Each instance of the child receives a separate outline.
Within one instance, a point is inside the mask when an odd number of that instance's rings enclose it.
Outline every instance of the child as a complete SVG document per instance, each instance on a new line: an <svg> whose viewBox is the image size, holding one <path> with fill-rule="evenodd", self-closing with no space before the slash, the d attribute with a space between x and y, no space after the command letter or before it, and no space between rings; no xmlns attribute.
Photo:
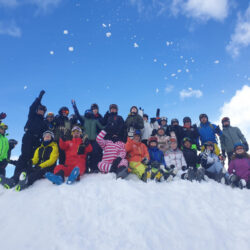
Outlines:
<svg viewBox="0 0 250 250"><path fill-rule="evenodd" d="M161 181L165 179L165 180L169 181L172 179L172 175L165 169L166 165L164 158L164 155L162 151L157 148L158 144L157 137L150 137L148 141L148 150L150 158L149 164L151 167L151 179L155 179L157 181Z"/></svg>
<svg viewBox="0 0 250 250"><path fill-rule="evenodd" d="M246 153L245 146L243 143L238 143L234 145L234 154L232 158L232 161L230 162L228 171L230 175L230 178L231 186L237 186L241 188L241 189L246 187L250 190L250 155Z"/></svg>
<svg viewBox="0 0 250 250"><path fill-rule="evenodd" d="M191 181L195 179L199 181L200 181L204 178L204 174L205 170L200 166L199 165L199 159L197 155L197 151L194 149L192 149L192 141L190 138L186 137L182 140L183 149L182 150L185 160L187 164L187 174L186 172L183 176L182 175L183 179L187 179Z"/></svg>
<svg viewBox="0 0 250 250"><path fill-rule="evenodd" d="M140 130L136 130L132 139L128 137L125 147L129 164L129 166L134 174L136 174L139 178L145 182L147 182L147 180L150 176L146 170L147 170L147 165L149 161L149 154L146 146L141 141L141 132Z"/></svg>
<svg viewBox="0 0 250 250"><path fill-rule="evenodd" d="M5 168L7 165L8 154L9 148L9 143L7 137L6 138L5 133L8 128L8 126L3 123L0 123L0 175L5 176Z"/></svg>
<svg viewBox="0 0 250 250"><path fill-rule="evenodd" d="M125 144L119 138L113 131L110 133L106 133L112 130L111 125L108 124L105 130L103 130L98 134L97 138L97 142L103 150L103 154L102 161L99 162L98 165L99 170L103 173L113 172L115 173L117 178L125 178L128 174L128 161L125 159L126 155ZM118 130L114 129L114 132Z"/></svg>
<svg viewBox="0 0 250 250"><path fill-rule="evenodd" d="M182 173L183 175L183 171L181 170L186 170L187 166L185 159L182 152L177 146L177 141L175 138L171 138L170 141L170 149L167 151L166 152L164 156L167 167L167 168L172 170L172 172L173 176L177 176L175 175L181 176Z"/></svg>
<svg viewBox="0 0 250 250"><path fill-rule="evenodd" d="M215 147L213 142L207 141L209 142L204 143L204 148L205 148L204 152L201 153L199 157L200 157L202 167L205 169L205 174L210 178L220 183L224 183L228 182L228 179L229 175L225 170L219 158L215 153Z"/></svg>
<svg viewBox="0 0 250 250"><path fill-rule="evenodd" d="M86 162L87 154L92 151L92 147L88 140L86 135L82 140L82 131L80 127L76 126L72 128L72 140L64 141L65 139L63 136L60 138L59 145L61 149L65 151L66 158L64 165L57 165L54 170L54 174L48 172L45 176L48 179L52 182L58 185L62 184L64 181L64 176L69 177L66 184L72 184L77 178L85 173L86 169Z"/></svg>
<svg viewBox="0 0 250 250"><path fill-rule="evenodd" d="M164 128L160 127L157 131L156 137L158 142L158 147L163 153L163 154L169 149L170 145L170 137L165 134L165 132Z"/></svg>

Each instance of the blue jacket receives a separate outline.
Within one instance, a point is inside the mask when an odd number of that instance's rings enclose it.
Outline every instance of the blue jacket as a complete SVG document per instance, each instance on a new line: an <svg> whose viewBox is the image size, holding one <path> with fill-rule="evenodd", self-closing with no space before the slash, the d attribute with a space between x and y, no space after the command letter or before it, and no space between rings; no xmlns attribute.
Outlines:
<svg viewBox="0 0 250 250"><path fill-rule="evenodd" d="M162 151L157 148L159 147L149 147L148 150L150 157L150 159L149 164L150 164L155 161L166 166L165 160L164 159L164 155Z"/></svg>
<svg viewBox="0 0 250 250"><path fill-rule="evenodd" d="M200 123L200 127L198 128L200 136L200 138L202 145L206 142L210 141L217 144L216 135L217 133L219 136L223 134L222 133L219 127L214 124L212 124L209 122L208 122L204 124L202 123Z"/></svg>

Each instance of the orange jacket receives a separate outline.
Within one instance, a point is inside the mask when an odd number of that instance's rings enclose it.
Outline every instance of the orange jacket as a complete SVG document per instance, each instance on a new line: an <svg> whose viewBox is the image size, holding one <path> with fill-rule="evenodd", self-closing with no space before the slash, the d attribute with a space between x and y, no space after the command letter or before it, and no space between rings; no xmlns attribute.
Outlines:
<svg viewBox="0 0 250 250"><path fill-rule="evenodd" d="M149 154L146 145L140 142L136 142L130 138L128 138L125 147L127 154L127 158L129 162L141 162L143 158L145 158L149 159Z"/></svg>

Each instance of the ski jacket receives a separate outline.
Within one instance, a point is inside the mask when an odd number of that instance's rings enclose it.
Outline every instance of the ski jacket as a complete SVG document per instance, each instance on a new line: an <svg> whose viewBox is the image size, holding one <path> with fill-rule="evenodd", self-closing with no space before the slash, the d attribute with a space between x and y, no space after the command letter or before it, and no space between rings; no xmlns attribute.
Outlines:
<svg viewBox="0 0 250 250"><path fill-rule="evenodd" d="M30 107L28 116L28 120L24 128L25 132L32 134L39 138L42 137L43 132L44 132L49 129L45 122L44 119L43 115L37 114L37 110L39 106L40 104L41 106L41 99L37 97Z"/></svg>
<svg viewBox="0 0 250 250"><path fill-rule="evenodd" d="M158 147L164 154L170 147L170 137L165 135L161 136L157 134L156 136L157 138L158 143Z"/></svg>
<svg viewBox="0 0 250 250"><path fill-rule="evenodd" d="M222 165L221 162L219 158L216 154L212 152L207 152L206 150L200 154L199 157L201 164L203 168L207 169L211 167L215 164L216 165L220 164L222 169Z"/></svg>
<svg viewBox="0 0 250 250"><path fill-rule="evenodd" d="M223 127L222 135L220 136L221 148L224 152L224 150L227 152L233 152L234 150L234 144L239 143L237 142L247 143L247 142L244 136L241 131L238 127L234 127L228 126L230 127Z"/></svg>
<svg viewBox="0 0 250 250"><path fill-rule="evenodd" d="M169 128L169 133L171 137L176 137L179 149L180 147L181 149L182 135L182 127L178 125L170 125ZM175 136L173 134L174 132Z"/></svg>
<svg viewBox="0 0 250 250"><path fill-rule="evenodd" d="M186 162L187 163L187 167L191 167L196 168L198 163L199 163L199 158L198 158L196 150L192 149L191 149L184 147L182 151Z"/></svg>
<svg viewBox="0 0 250 250"><path fill-rule="evenodd" d="M156 162L165 166L166 166L165 159L164 161L164 156L163 152L156 147L151 147L149 148L148 149L148 150L150 158L149 164L153 163L151 162Z"/></svg>
<svg viewBox="0 0 250 250"><path fill-rule="evenodd" d="M4 160L7 160L8 158L9 144L8 140L5 135L0 134L0 162Z"/></svg>
<svg viewBox="0 0 250 250"><path fill-rule="evenodd" d="M144 128L144 122L142 117L138 114L134 114L130 113L127 118L125 122L126 128L128 133L131 129L132 128L133 130L142 129Z"/></svg>
<svg viewBox="0 0 250 250"><path fill-rule="evenodd" d="M129 138L128 137L125 147L127 153L127 157L129 162L140 162L146 157L149 161L149 154L146 145L140 142L136 142L133 140Z"/></svg>
<svg viewBox="0 0 250 250"><path fill-rule="evenodd" d="M181 170L182 166L187 166L184 156L181 150L177 148L176 150L169 149L164 155L166 165L169 167L172 165L174 165L176 170Z"/></svg>
<svg viewBox="0 0 250 250"><path fill-rule="evenodd" d="M142 140L148 140L149 138L152 134L153 129L150 123L146 121L144 121L144 128L141 130L142 134Z"/></svg>
<svg viewBox="0 0 250 250"><path fill-rule="evenodd" d="M92 152L92 148L91 144L89 144L85 147L84 154L78 154L79 147L83 142L84 141L80 138L73 138L72 140L68 141L63 141L60 137L59 143L59 147L63 150L65 151L66 158L64 166L78 166L84 173L86 169L86 160L88 153Z"/></svg>
<svg viewBox="0 0 250 250"><path fill-rule="evenodd" d="M72 138L71 136L71 132L72 126L71 122L67 116L59 115L58 114L55 118L55 141L58 142L62 131L63 131L64 135L66 140L70 140Z"/></svg>
<svg viewBox="0 0 250 250"><path fill-rule="evenodd" d="M102 130L98 135L96 139L97 142L103 150L103 154L102 161L106 161L107 162L112 163L114 159L115 159L118 157L122 158L123 163L120 164L126 166L128 166L126 158L125 160L126 154L125 145L122 141L114 142L110 140L105 140L104 138L107 133L105 132L107 131Z"/></svg>
<svg viewBox="0 0 250 250"><path fill-rule="evenodd" d="M192 127L188 128L184 126L182 128L181 138L180 139L182 143L183 138L187 137L191 139L192 144L196 144L198 147L199 143L199 132L197 127L196 125L194 126L190 126Z"/></svg>
<svg viewBox="0 0 250 250"><path fill-rule="evenodd" d="M105 127L101 125L101 123L96 119L95 119L94 115L89 115L81 116L76 106L76 105L73 106L75 114L85 132L88 136L89 140L94 141L92 140L96 140L97 134L98 129L101 130Z"/></svg>
<svg viewBox="0 0 250 250"><path fill-rule="evenodd" d="M234 174L240 177L240 178L245 180L248 181L250 180L250 158L246 157L242 158L236 158L234 159L230 162L228 170L229 174Z"/></svg>
<svg viewBox="0 0 250 250"><path fill-rule="evenodd" d="M200 138L202 145L206 142L210 141L217 144L216 135L217 133L220 136L222 133L219 127L214 124L212 124L209 122L208 122L204 124L202 123L200 123L200 127L198 128L199 132Z"/></svg>
<svg viewBox="0 0 250 250"><path fill-rule="evenodd" d="M41 167L42 168L51 167L56 165L56 162L59 156L59 153L57 143L52 141L49 145L45 146L44 147L43 142L40 147L37 148L32 159L33 166L34 165L36 165Z"/></svg>

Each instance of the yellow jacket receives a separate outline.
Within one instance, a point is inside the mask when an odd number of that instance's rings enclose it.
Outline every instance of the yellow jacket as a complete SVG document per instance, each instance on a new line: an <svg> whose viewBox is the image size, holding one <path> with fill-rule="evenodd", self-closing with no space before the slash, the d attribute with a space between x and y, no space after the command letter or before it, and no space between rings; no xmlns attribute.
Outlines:
<svg viewBox="0 0 250 250"><path fill-rule="evenodd" d="M37 165L41 167L41 168L50 167L57 164L56 163L56 162L59 156L58 146L56 142L51 142L49 145L45 146L43 144L37 148L32 159L32 161L33 165Z"/></svg>

